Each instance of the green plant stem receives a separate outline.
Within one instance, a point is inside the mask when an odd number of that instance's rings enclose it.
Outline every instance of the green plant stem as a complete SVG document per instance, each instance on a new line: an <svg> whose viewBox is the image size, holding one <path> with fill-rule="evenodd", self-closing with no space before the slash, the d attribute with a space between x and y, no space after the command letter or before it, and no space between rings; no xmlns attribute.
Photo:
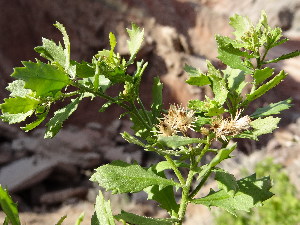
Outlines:
<svg viewBox="0 0 300 225"><path fill-rule="evenodd" d="M137 100L139 104L140 104L143 111L143 113L145 117L146 119L147 117L147 120L151 127L153 125L151 120L146 112L146 110L143 103L142 102L139 96Z"/></svg>
<svg viewBox="0 0 300 225"><path fill-rule="evenodd" d="M190 199L189 197L189 193L191 188L192 181L195 174L195 173L192 168L191 168L188 175L186 182L182 189L182 196L179 209L178 215L179 223L178 221L177 225L182 225L183 220L184 220L187 207L188 204Z"/></svg>
<svg viewBox="0 0 300 225"><path fill-rule="evenodd" d="M184 186L185 184L185 180L182 175L178 168L177 167L172 159L169 155L166 155L164 156L168 163L169 162L171 166L171 167L178 179L181 185Z"/></svg>

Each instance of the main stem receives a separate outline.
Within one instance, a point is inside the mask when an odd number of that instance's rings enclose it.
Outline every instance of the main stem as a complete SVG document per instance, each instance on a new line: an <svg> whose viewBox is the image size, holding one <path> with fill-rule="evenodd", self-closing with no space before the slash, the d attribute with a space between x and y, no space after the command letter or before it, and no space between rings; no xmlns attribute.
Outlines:
<svg viewBox="0 0 300 225"><path fill-rule="evenodd" d="M179 209L178 216L179 222L175 225L182 225L183 221L185 217L187 206L189 203L189 194L191 187L193 178L195 174L191 167L185 184L182 188L182 196Z"/></svg>

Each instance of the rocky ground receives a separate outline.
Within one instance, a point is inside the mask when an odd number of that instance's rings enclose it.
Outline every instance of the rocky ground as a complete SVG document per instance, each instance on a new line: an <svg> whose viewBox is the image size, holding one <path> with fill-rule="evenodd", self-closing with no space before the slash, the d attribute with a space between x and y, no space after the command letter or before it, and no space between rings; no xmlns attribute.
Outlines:
<svg viewBox="0 0 300 225"><path fill-rule="evenodd" d="M128 55L125 28L134 22L145 28L146 39L139 57L149 61L150 65L147 69L143 82L143 99L150 104L150 93L153 76L160 76L164 83L164 93L166 106L171 102L181 102L185 104L190 98L201 98L209 92L204 89L192 88L185 84L186 75L182 69L185 63L195 66L205 71L205 59L211 59L217 66L214 34L230 35L231 31L228 25L228 17L236 12L257 19L262 9L266 10L272 24L282 27L290 42L274 50L271 54L275 57L286 52L300 49L300 4L298 0L277 1L271 0L246 0L242 2L238 0L123 0L64 0L13 0L0 2L0 8L4 9L0 15L0 89L0 100L9 95L4 89L14 66L21 66L20 60L34 60L38 55L34 53L33 47L41 44L41 37L57 40L61 39L60 35L52 25L55 21L59 21L65 25L70 36L72 58L76 60L89 60L98 50L107 46L108 33L112 31L118 36L118 51L124 56ZM0 123L0 184L8 187L24 213L20 216L25 224L54 224L62 215L69 214L65 225L72 224L83 210L87 214L83 224L88 224L97 190L88 180L92 170L102 164L117 159L128 161L135 160L143 165L147 165L158 160L152 155L142 153L139 148L126 143L118 134L122 131L129 130L130 124L127 120L115 120L121 112L118 108L112 108L105 114L98 113L101 101L83 103L64 128L53 140L43 140L43 127L28 134L22 132L16 127ZM227 163L223 167L235 168L237 175L240 167L254 167L255 163L267 156L272 156L279 162L285 165L295 186L300 188L300 141L300 84L300 56L277 65L277 69L283 69L290 74L287 80L256 104L267 104L292 97L294 101L293 108L284 113L281 128L258 143L249 142L240 144L240 151L236 152L237 157ZM125 196L114 199L112 203L118 209L124 206L130 211L146 215L157 215L164 216L163 212L158 212L153 204L144 205L145 195L136 195L129 199ZM212 218L206 208L191 206L188 212L188 219L185 224L212 224ZM0 214L1 222L4 214Z"/></svg>

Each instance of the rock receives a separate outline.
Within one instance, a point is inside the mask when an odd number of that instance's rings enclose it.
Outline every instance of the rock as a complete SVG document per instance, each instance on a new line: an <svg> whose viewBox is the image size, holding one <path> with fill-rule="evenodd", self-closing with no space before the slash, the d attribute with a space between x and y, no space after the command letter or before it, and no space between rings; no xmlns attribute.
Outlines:
<svg viewBox="0 0 300 225"><path fill-rule="evenodd" d="M36 156L31 156L33 157L24 158L16 161L8 165L1 168L0 173L0 182L2 186L7 188L11 192L16 192L30 187L40 182L46 178L53 170L57 163L56 159L50 158L43 158Z"/></svg>
<svg viewBox="0 0 300 225"><path fill-rule="evenodd" d="M89 190L85 187L78 187L74 188L68 188L61 190L50 192L46 193L41 195L40 199L40 203L43 204L56 204L61 203L65 201L70 198L76 197L77 198L83 199L86 195L88 191Z"/></svg>

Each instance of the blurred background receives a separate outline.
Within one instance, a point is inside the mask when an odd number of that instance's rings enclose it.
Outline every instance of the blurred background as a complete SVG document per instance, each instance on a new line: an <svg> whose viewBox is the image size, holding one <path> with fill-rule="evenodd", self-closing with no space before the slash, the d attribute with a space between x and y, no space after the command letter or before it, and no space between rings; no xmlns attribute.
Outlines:
<svg viewBox="0 0 300 225"><path fill-rule="evenodd" d="M72 59L90 61L93 55L104 48L108 48L108 35L110 31L116 35L118 43L116 50L123 56L128 56L126 28L133 22L145 29L145 40L138 57L150 62L142 81L142 96L145 103L151 104L151 88L153 77L160 76L164 84L164 103L167 108L170 103L186 103L190 99L202 98L211 94L208 90L189 86L185 83L187 76L182 69L186 63L206 72L205 60L209 59L217 66L222 66L216 58L217 54L214 34L231 36L232 31L228 24L230 16L236 13L247 16L256 23L262 10L266 10L271 26L280 26L290 41L270 52L271 58L300 49L300 0L162 0L12 0L8 1L0 0L0 97L1 101L10 94L4 89L11 80L10 75L15 67L22 66L21 61L34 60L40 56L32 49L41 44L42 37L62 42L61 34L53 25L57 20L65 26L70 37ZM69 214L65 224L72 224L82 211L87 212L83 224L88 224L93 211L93 204L98 190L87 180L92 170L105 163L118 159L129 161L135 160L144 165L148 165L157 160L153 155L145 154L136 147L126 143L118 134L122 131L129 130L130 121L117 119L122 111L116 107L111 107L104 113L97 112L103 102L99 100L81 102L78 109L69 119L62 130L54 139L44 140L42 127L30 133L24 133L18 127L0 123L0 184L7 187L18 202L24 224L55 224L62 215ZM245 141L241 142L235 158L223 166L234 170L237 176L246 169L251 174L257 169L257 163L268 157L273 157L275 161L267 162L268 168L278 168L277 164L281 165L280 173L287 173L288 186L296 186L292 193L293 201L298 202L300 182L300 56L275 65L277 70L283 69L290 74L287 79L264 97L254 103L253 108L292 97L294 106L290 109L284 112L280 128L271 135L266 135L258 142ZM112 203L118 211L122 207L129 211L146 215L165 216L164 212L158 211L153 203L146 204L146 195L138 194L131 196L112 196ZM214 214L204 207L190 206L186 224L233 224L228 218L216 220L218 213ZM267 222L250 222L248 214L245 221L238 224L286 224ZM300 209L299 203L295 203L291 209ZM286 225L298 224L290 221ZM0 213L0 221L5 217Z"/></svg>

